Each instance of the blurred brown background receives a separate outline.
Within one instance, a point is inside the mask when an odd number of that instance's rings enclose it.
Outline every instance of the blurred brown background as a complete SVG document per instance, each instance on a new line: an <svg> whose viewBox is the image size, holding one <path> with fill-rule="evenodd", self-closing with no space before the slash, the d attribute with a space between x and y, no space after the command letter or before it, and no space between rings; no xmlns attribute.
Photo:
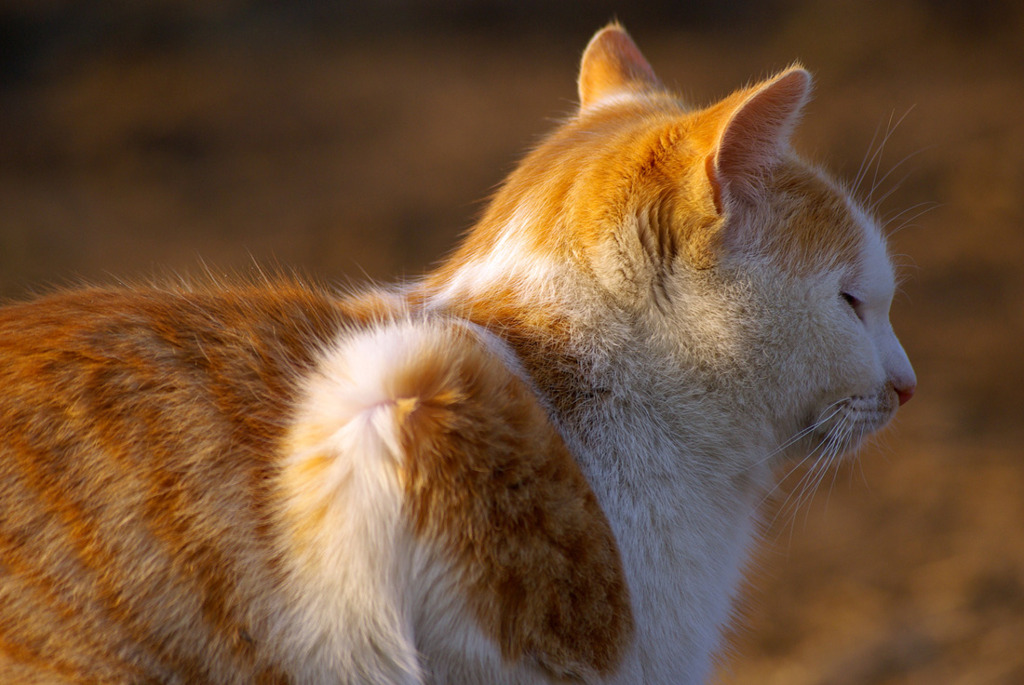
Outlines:
<svg viewBox="0 0 1024 685"><path fill-rule="evenodd" d="M924 0L753 3L746 0L560 3L537 0L390 0L338 3L321 0L153 0L130 2L5 1L0 6L0 295L12 299L82 280L109 282L181 273L246 272L254 263L278 265L339 282L408 277L422 272L449 250L523 150L574 108L576 63L589 35L614 15L627 25L664 81L697 105L800 59L817 74L816 96L797 138L797 148L849 180L890 130L878 164L880 215L892 218L892 246L906 281L892 317L919 374L919 395L900 412L896 427L823 484L812 501L777 518L768 531L720 679L724 683L1024 683L1024 99L1024 13L1016 1ZM803 473L795 473L774 506L783 505Z"/></svg>

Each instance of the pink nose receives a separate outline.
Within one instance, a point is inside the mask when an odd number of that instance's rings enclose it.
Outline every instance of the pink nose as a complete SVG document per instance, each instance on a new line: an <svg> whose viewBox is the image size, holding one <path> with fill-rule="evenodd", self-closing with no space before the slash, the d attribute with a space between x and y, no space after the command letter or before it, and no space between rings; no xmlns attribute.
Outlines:
<svg viewBox="0 0 1024 685"><path fill-rule="evenodd" d="M902 387L894 387L897 393L900 407L903 405L912 398L916 390L916 385L912 384Z"/></svg>

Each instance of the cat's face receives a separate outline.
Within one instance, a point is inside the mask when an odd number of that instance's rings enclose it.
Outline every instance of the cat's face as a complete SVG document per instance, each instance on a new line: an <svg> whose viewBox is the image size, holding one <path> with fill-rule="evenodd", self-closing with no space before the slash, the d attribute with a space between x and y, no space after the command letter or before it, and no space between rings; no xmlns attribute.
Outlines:
<svg viewBox="0 0 1024 685"><path fill-rule="evenodd" d="M915 373L893 329L889 315L897 283L883 236L874 220L841 188L816 170L794 159L783 164L766 184L764 196L747 208L749 222L758 224L742 232L746 245L721 261L730 278L751 283L748 305L763 317L745 329L760 351L750 363L763 382L766 400L773 403L778 442L785 444L793 439L791 452L800 457L814 452L830 460L859 445L863 438L885 426L916 389Z"/></svg>
<svg viewBox="0 0 1024 685"><path fill-rule="evenodd" d="M795 453L821 448L839 454L888 422L897 407L912 395L917 380L887 317L894 292L893 271L879 229L840 186L793 154L788 141L810 92L810 75L798 66L703 109L692 109L666 91L627 34L613 27L596 35L585 53L580 71L580 112L529 155L505 185L453 264L462 269L452 281L465 288L506 288L538 303L553 296L563 298L575 308L616 309L624 321L632 321L681 368L706 374L692 383L717 388L708 401L722 404L716 410L744 414L762 423L767 443L790 445ZM542 295L568 266L575 279L591 282L597 289Z"/></svg>
<svg viewBox="0 0 1024 685"><path fill-rule="evenodd" d="M710 375L733 379L728 394L767 417L778 443L793 440L794 449L808 451L808 443L840 453L887 423L897 407L912 396L917 380L888 320L896 281L880 230L839 185L792 153L788 139L810 94L810 76L798 66L701 110L690 109L667 92L626 34L613 29L598 34L585 53L580 71L580 112L523 163L491 208L496 213L530 213L530 222L494 221L506 227L519 223L534 263L578 260L621 309L650 321L660 337L677 340L684 365L708 367Z"/></svg>
<svg viewBox="0 0 1024 685"><path fill-rule="evenodd" d="M910 362L891 325L889 315L896 284L892 267L881 235L874 221L854 207L851 212L853 220L864 232L858 261L843 265L839 272L839 291L846 320L843 324L847 349L851 350L848 364L841 365L836 375L836 400L820 410L818 420L823 424L816 430L820 434L832 434L849 447L855 447L862 437L883 427L892 417L898 407L910 399L916 390L916 377Z"/></svg>
<svg viewBox="0 0 1024 685"><path fill-rule="evenodd" d="M782 458L812 455L828 462L857 447L864 438L885 426L916 389L915 373L891 325L889 314L896 287L894 271L879 226L836 182L789 154L761 182L760 192L732 205L710 249L709 264L696 267L683 250L664 267L650 270L646 310L654 327L679 342L684 365L699 365L724 386L720 395L730 398L748 416L762 415ZM608 273L642 273L617 254L618 271L608 268ZM620 234L615 244L627 242Z"/></svg>
<svg viewBox="0 0 1024 685"><path fill-rule="evenodd" d="M819 449L827 456L837 456L886 424L915 390L916 377L888 319L896 282L880 229L843 188L793 154L788 140L810 92L810 76L798 67L739 92L704 110L690 111L666 93L641 55L621 32L596 37L584 58L580 78L581 108L572 139L583 151L573 165L577 186L588 190L575 199L577 216L590 227L583 237L595 275L624 303L660 322L666 337L678 336L689 365L695 361L734 381L730 394L746 401L750 414L766 412L778 443L791 442L795 454Z"/></svg>

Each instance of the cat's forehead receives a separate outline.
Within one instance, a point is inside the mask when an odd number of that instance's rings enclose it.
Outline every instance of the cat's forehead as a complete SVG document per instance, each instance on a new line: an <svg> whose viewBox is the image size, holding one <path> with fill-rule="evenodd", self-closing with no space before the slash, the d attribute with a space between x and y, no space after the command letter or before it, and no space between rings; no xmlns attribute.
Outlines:
<svg viewBox="0 0 1024 685"><path fill-rule="evenodd" d="M794 159L782 165L771 177L766 188L773 211L772 226L765 227L767 243L774 259L789 271L804 274L830 269L839 269L851 274L863 273L866 260L882 262L870 266L875 271L889 268L884 242L874 221L828 176L804 163Z"/></svg>
<svg viewBox="0 0 1024 685"><path fill-rule="evenodd" d="M890 300L897 286L893 266L889 256L887 242L876 221L857 204L851 200L852 213L864 228L864 238L861 255L860 270L861 279L859 285L862 297L870 299Z"/></svg>

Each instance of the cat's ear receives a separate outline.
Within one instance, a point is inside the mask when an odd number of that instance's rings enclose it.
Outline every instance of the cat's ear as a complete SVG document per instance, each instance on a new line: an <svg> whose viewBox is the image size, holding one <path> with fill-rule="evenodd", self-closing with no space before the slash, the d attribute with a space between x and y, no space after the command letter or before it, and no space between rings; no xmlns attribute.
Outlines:
<svg viewBox="0 0 1024 685"><path fill-rule="evenodd" d="M716 207L722 212L722 197L729 193L742 196L757 192L758 182L769 169L780 161L789 145L791 135L810 96L812 81L810 74L801 67L795 66L762 83L733 95L712 109L719 118L719 128L713 149L706 159L706 171L714 193Z"/></svg>
<svg viewBox="0 0 1024 685"><path fill-rule="evenodd" d="M651 67L629 35L619 24L613 23L596 33L589 43L582 58L578 82L578 87L581 110L592 106L596 103L616 94L662 89L662 85Z"/></svg>

